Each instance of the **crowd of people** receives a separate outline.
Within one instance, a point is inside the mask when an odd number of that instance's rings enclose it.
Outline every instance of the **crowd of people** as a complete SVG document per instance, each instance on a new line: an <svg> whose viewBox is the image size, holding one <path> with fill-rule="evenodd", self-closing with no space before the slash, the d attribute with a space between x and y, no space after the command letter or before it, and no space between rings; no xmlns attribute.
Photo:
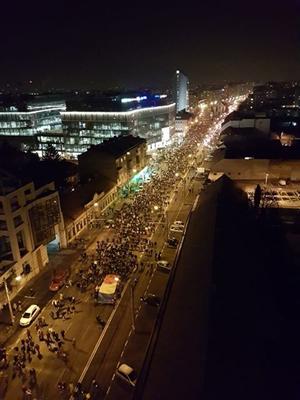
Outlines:
<svg viewBox="0 0 300 400"><path fill-rule="evenodd" d="M73 286L82 292L91 289L91 295L96 301L100 283L107 274L114 274L120 277L121 282L125 283L130 277L138 271L142 272L146 268L150 273L154 273L155 261L160 259L161 254L157 245L153 238L154 231L160 225L164 228L168 228L165 215L173 192L179 182L183 180L193 158L197 144L200 140L199 132L195 131L184 142L166 150L158 152L157 156L152 158L149 167L152 175L151 180L145 179L139 192L131 195L123 204L121 208L110 212L111 228L110 238L97 241L95 251L91 252L83 252L81 256L81 266L74 280L69 279L68 286ZM41 360L46 350L61 358L63 362L68 363L68 353L65 344L68 339L74 348L76 344L75 338L66 339L65 331L56 332L43 321L36 324L36 339L32 336L30 330L27 330L26 338L21 340L20 345L14 348L12 364L12 378L21 378L24 399L32 399L32 391L37 382L37 375L34 368L29 368L33 357ZM76 311L76 301L74 296L65 297L61 294L59 299L52 301L52 309L49 316L53 319L67 319L72 317ZM57 388L59 392L73 396L74 400L96 398L95 394L99 387L98 382L94 381L89 391L85 392L80 384L76 385L59 382ZM0 358L3 368L8 368L10 364L6 350L3 346L0 350ZM121 293L121 285L116 293L118 297Z"/></svg>

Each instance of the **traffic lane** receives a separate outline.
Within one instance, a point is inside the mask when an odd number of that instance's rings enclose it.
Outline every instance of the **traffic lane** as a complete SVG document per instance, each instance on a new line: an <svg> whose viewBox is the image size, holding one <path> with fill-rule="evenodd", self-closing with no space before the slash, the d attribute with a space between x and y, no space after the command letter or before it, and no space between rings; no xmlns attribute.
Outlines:
<svg viewBox="0 0 300 400"><path fill-rule="evenodd" d="M143 362L145 350L149 341L155 320L157 316L158 308L144 304L142 307L140 314L136 320L136 329L130 336L127 344L124 349L124 353L121 357L117 364L116 369L123 363L127 364L137 372L141 369ZM133 394L133 388L132 388L115 373L111 382L111 388L105 400L111 400L122 399L126 400L131 398Z"/></svg>
<svg viewBox="0 0 300 400"><path fill-rule="evenodd" d="M137 327L136 331L129 335L127 347L125 345L125 350L118 363L125 363L129 365L138 372L142 368L145 353L150 339L153 327L156 319L157 311L156 309L154 314L149 305L142 305L140 309L139 315L137 319ZM117 400L116 399L129 399L133 396L133 391L128 389L128 384L119 379L115 374L112 379L110 390L105 399ZM163 298L165 289L169 278L169 274L158 270L154 274L146 293L153 293L153 292ZM164 258L168 260L173 265L176 253L173 249L166 248L163 254ZM177 213L181 213L183 218L186 218L190 208L190 204L185 206L181 206Z"/></svg>
<svg viewBox="0 0 300 400"><path fill-rule="evenodd" d="M130 292L128 287L123 297L113 319L112 320L103 339L92 363L86 374L83 383L85 387L89 387L93 379L96 379L100 386L101 389L102 399L105 395L110 383L112 375L115 371L117 360L118 360L131 327L131 311L128 306L128 302L130 298ZM122 301L124 298L124 304Z"/></svg>
<svg viewBox="0 0 300 400"><path fill-rule="evenodd" d="M101 371L101 382L106 379L102 377L107 375L108 378L107 381L110 382L110 379L116 367L117 357L120 353L116 345L112 346L113 351L109 348L105 355L106 359L103 368L99 368L99 364L98 367L99 371L102 370L107 370L107 374L105 372ZM123 327L123 329L118 329L118 337L114 336L114 339L118 345L125 342L127 338L126 334L130 329L131 321L130 308L127 303L126 309L127 311L127 321L124 315L124 326L127 326L127 329ZM144 293L144 289L150 277L146 277L146 272L141 276L145 277L139 281L135 291L135 303L137 302L140 296ZM157 240L163 243L164 239L161 237L164 230L158 229L154 237ZM89 372L89 376L92 372L92 368ZM100 385L105 387L105 383ZM100 348L98 353L101 353ZM172 206L176 207L176 204ZM112 370L112 366L114 367ZM157 238L160 237L160 239Z"/></svg>
<svg viewBox="0 0 300 400"><path fill-rule="evenodd" d="M106 392L110 385L112 377L115 371L118 361L126 343L131 327L131 321L130 296L125 299L124 297L124 303L125 311L119 327L112 337L112 341L108 349L105 350L105 356L101 362L98 362L96 376L92 371L92 367L89 371L90 379L91 382L91 376L96 377L99 381L101 388L101 393ZM134 293L134 303L136 307L140 308L141 304L140 301L140 297L143 296L148 286L149 280L151 280L153 275L146 270L140 276L138 283L135 288ZM96 357L101 358L100 354L104 349L100 346L98 353ZM163 237L160 242L163 243Z"/></svg>
<svg viewBox="0 0 300 400"><path fill-rule="evenodd" d="M138 317L136 320L136 330L129 335L127 345L124 346L124 351L116 365L115 370L117 369L118 365L125 363L132 367L137 373L141 370L145 356L145 352L147 348L157 316L158 308L144 304L141 307ZM114 374L110 383L110 390L104 400L128 400L132 398L133 394L133 389L124 381ZM156 271L151 282L148 293L154 293L163 298L164 293L169 276L169 274L164 272Z"/></svg>
<svg viewBox="0 0 300 400"><path fill-rule="evenodd" d="M77 307L77 311L71 320L55 320L51 326L58 334L63 328L66 332L66 340L64 340L64 349L69 355L69 361L67 365L54 354L47 349L45 342L39 342L36 336L35 329L30 329L35 343L39 343L43 358L39 361L35 356L28 366L36 368L39 387L43 388L45 399L49 399L56 398L57 394L57 382L63 380L72 381L76 382L81 371L80 364L85 364L91 352L98 337L97 330L97 326L95 320L95 315L91 315L90 305L83 302ZM11 399L13 395L21 391L21 380L15 379L10 385L6 398ZM76 337L76 345L74 349L71 341L72 337ZM85 324L82 324L82 312L85 316Z"/></svg>
<svg viewBox="0 0 300 400"><path fill-rule="evenodd" d="M19 297L21 301L22 311L15 312L15 321L14 326L10 335L5 341L5 345L9 348L15 345L15 343L19 340L23 330L19 325L19 321L22 315L27 308L32 304L36 304L43 310L52 299L56 296L57 292L53 292L49 290L49 286L53 277L53 268L46 270L42 272L40 276L36 277L33 282L29 282L29 286L22 290L23 295L21 297L17 296L16 302ZM62 268L59 264L55 269ZM32 295L30 289L34 290ZM75 258L79 257L76 253ZM11 303L14 304L14 301Z"/></svg>
<svg viewBox="0 0 300 400"><path fill-rule="evenodd" d="M50 303L41 313L49 324L58 334L63 328L66 332L68 338L70 330L71 338L81 338L77 342L80 347L83 339L82 351L88 353L93 347L97 339L93 333L97 332L96 317L99 313L99 309L92 306L90 290L82 294L74 287L67 289L66 288L61 291L65 296L73 296L81 302L76 307L76 312L72 319L64 321L61 319L53 320L49 317L50 311L55 309ZM51 390L61 378L61 370L63 367L60 360L55 360L56 356L51 353L41 343L41 350L43 353L43 361L32 362L32 364L38 372L38 377L40 384L44 386L49 393ZM25 329L20 327L18 336L13 348L21 338L25 338ZM70 359L73 364L72 349L68 340L66 340L65 345L66 350L70 353ZM85 362L85 357L80 357L76 356L76 360L74 364ZM82 321L83 315L85 323L83 326L87 339L83 338ZM34 337L35 328L33 323L30 329ZM73 371L73 377L80 371L75 368ZM101 311L102 315L106 314L108 319L108 309L105 312ZM53 395L58 393L54 391ZM15 385L9 385L15 387Z"/></svg>

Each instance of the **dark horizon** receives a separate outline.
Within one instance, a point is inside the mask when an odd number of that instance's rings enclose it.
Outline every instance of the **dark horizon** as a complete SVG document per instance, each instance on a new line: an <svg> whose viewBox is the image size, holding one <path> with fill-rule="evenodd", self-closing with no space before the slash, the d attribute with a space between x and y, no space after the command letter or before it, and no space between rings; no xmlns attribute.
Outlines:
<svg viewBox="0 0 300 400"><path fill-rule="evenodd" d="M15 85L43 90L54 88L72 89L77 88L91 88L106 89L116 87L138 88L143 87L169 87L173 73L178 68L185 71L193 85L209 82L239 81L300 80L299 24L297 20L300 9L298 0L289 0L284 4L267 4L254 0L247 9L236 0L227 0L226 5L222 2L190 3L186 5L167 2L140 3L136 2L114 2L112 6L91 1L87 1L76 6L66 0L63 5L55 1L51 2L51 7L41 8L39 3L19 2L18 6L7 3L3 5L3 15L7 15L0 27L2 38L2 58L0 68L0 86Z"/></svg>

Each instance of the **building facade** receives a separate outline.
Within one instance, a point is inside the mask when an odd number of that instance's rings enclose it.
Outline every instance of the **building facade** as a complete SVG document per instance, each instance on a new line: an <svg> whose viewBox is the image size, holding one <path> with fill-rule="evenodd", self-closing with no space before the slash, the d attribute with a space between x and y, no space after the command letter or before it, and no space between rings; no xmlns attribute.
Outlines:
<svg viewBox="0 0 300 400"><path fill-rule="evenodd" d="M60 147L63 143L66 153L76 156L88 150L89 146L100 144L105 140L115 136L128 135L138 136L147 140L148 149L152 150L159 147L163 147L168 144L175 131L175 103L163 106L140 108L128 111L114 112L109 111L105 112L67 111L61 113L62 117L63 135L57 136L57 138L52 135L47 137L51 140L55 140ZM39 135L39 143L46 143L44 139L45 135Z"/></svg>
<svg viewBox="0 0 300 400"><path fill-rule="evenodd" d="M31 137L40 132L58 132L62 130L61 116L60 112L66 109L65 101L61 100L53 100L46 98L40 99L38 98L31 101L24 101L18 104L10 103L9 105L0 107L0 136L12 136Z"/></svg>
<svg viewBox="0 0 300 400"><path fill-rule="evenodd" d="M177 113L183 110L187 110L189 106L189 81L186 75L182 72L178 70L176 70L175 79L175 86L174 90L176 105L176 111Z"/></svg>
<svg viewBox="0 0 300 400"><path fill-rule="evenodd" d="M66 107L66 102L48 97L38 96L34 99L29 98L6 101L0 99L0 142L9 139L12 144L22 150L32 150L43 156L48 145L53 145L61 155L67 158L76 158L80 154L88 150L90 146L100 144L105 140L115 136L128 135L139 136L146 139L149 150L154 150L167 145L175 133L175 104L169 102L165 94L153 94L147 92L123 95L119 94L112 96L98 94L83 96L68 102Z"/></svg>
<svg viewBox="0 0 300 400"><path fill-rule="evenodd" d="M62 248L66 245L63 221L60 205L59 195L55 189L53 183L48 184L36 189L32 182L21 186L13 182L13 178L6 176L1 176L2 186L0 190L0 303L5 303L4 279L6 281L10 294L11 298L33 277L39 273L48 262L47 245L53 241L58 240Z"/></svg>
<svg viewBox="0 0 300 400"><path fill-rule="evenodd" d="M79 173L82 179L85 180L98 176L102 176L111 181L117 186L122 186L131 178L145 167L147 162L147 149L146 140L141 138L129 135L127 136L120 136L107 140L99 145L91 147L88 151L82 154L78 157L79 163Z"/></svg>

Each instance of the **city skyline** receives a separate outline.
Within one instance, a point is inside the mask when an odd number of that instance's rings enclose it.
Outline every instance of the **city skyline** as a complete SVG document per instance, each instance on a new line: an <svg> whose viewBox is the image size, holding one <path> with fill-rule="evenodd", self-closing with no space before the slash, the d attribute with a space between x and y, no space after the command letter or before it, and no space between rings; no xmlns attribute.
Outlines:
<svg viewBox="0 0 300 400"><path fill-rule="evenodd" d="M67 1L62 5L55 1L44 11L35 3L19 4L17 9L6 2L3 13L14 17L5 19L0 29L4 40L2 44L3 57L0 69L1 76L0 85L18 85L25 90L30 87L41 89L61 88L65 89L80 88L94 88L105 89L115 87L137 88L142 87L170 87L173 74L177 68L184 70L193 85L209 82L240 81L257 81L299 79L299 27L297 21L299 2L288 0L284 9L280 3L269 5L255 0L247 9L235 0L231 0L225 3L190 3L188 7L167 2L142 5L136 2L126 3L116 2L113 7L89 1L74 7Z"/></svg>

